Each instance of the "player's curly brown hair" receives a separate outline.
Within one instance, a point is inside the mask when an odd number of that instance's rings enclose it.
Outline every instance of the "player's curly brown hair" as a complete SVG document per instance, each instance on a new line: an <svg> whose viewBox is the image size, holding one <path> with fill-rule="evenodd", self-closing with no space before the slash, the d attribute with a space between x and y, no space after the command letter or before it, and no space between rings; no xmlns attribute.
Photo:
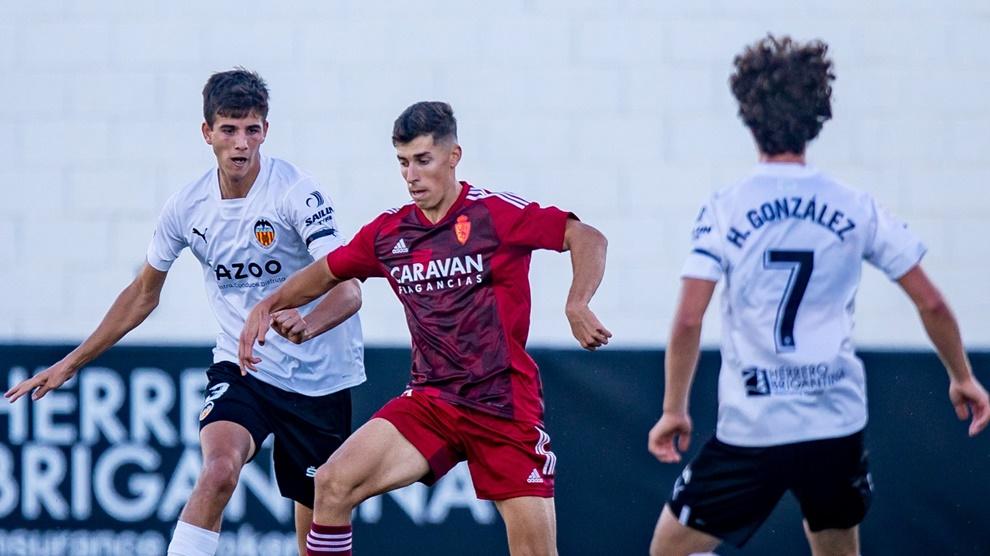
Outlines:
<svg viewBox="0 0 990 556"><path fill-rule="evenodd" d="M832 69L832 61L826 57L828 45L818 39L802 44L786 36L779 39L769 34L765 38L748 47L733 59L736 70L729 79L731 89L739 104L738 114L752 132L761 152L770 155L786 153L803 154L807 143L817 136L825 122L831 118L831 83L835 78Z"/></svg>

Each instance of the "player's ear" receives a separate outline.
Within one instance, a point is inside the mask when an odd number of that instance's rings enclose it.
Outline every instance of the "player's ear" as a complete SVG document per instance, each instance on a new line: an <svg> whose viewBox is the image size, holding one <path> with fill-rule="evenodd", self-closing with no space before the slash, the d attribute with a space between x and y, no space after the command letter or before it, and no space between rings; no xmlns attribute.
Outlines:
<svg viewBox="0 0 990 556"><path fill-rule="evenodd" d="M261 142L263 143L266 139L269 128L269 123L267 120L263 120L263 130Z"/></svg>
<svg viewBox="0 0 990 556"><path fill-rule="evenodd" d="M449 162L452 169L456 167L460 160L462 155L462 151L460 145L455 143L452 148L450 154Z"/></svg>
<svg viewBox="0 0 990 556"><path fill-rule="evenodd" d="M212 140L211 133L212 129L210 125L205 121L202 124L201 129L204 139L208 145L212 145Z"/></svg>

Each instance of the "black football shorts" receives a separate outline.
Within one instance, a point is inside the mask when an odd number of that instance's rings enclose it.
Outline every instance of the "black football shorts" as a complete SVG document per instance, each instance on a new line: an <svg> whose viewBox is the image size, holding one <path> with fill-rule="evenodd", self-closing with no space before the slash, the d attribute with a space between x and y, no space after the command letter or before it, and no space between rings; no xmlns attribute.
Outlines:
<svg viewBox="0 0 990 556"><path fill-rule="evenodd" d="M732 446L712 437L676 481L668 506L682 524L716 537L740 548L748 541L770 514L785 492L789 490L795 495L811 530L846 529L859 524L865 516L872 498L872 486L862 431L849 436L758 448Z"/></svg>
<svg viewBox="0 0 990 556"><path fill-rule="evenodd" d="M256 448L255 454L269 434L274 434L274 465L277 482L282 495L313 508L315 472L344 441L351 433L351 398L349 389L322 396L308 396L283 390L259 380L249 373L242 377L239 367L231 362L219 362L207 369L208 383L204 405L200 418L200 429L213 422L228 421L236 423L247 429L253 438Z"/></svg>

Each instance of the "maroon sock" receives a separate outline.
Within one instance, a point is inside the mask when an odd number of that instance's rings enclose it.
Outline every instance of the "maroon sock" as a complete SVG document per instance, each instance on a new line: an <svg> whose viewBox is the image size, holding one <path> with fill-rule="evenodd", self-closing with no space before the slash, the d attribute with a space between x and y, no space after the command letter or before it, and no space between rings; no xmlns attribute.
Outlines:
<svg viewBox="0 0 990 556"><path fill-rule="evenodd" d="M327 525L320 525L314 522L307 537L307 556L352 556L352 525L333 526Z"/></svg>

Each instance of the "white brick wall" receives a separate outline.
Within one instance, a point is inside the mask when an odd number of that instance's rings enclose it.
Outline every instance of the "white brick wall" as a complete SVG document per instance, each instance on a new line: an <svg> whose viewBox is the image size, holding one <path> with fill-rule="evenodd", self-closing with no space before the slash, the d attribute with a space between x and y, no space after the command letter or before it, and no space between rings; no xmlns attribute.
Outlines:
<svg viewBox="0 0 990 556"><path fill-rule="evenodd" d="M405 106L419 99L449 99L458 114L465 153L461 178L572 209L610 236L609 268L594 307L615 333L615 346L636 347L662 344L673 308L689 225L702 198L747 170L756 155L726 86L732 58L744 45L770 31L829 40L836 64L835 117L809 152L812 162L873 193L912 224L932 248L925 264L954 304L970 346L990 348L990 288L985 287L990 250L984 234L990 212L990 73L985 38L990 35L990 4L983 0L943 3L915 0L809 2L518 0L490 3L430 0L411 5L392 1L155 3L62 1L0 3L0 176L5 202L0 207L0 251L12 293L0 298L0 341L76 341L88 333L139 266L159 208L168 195L209 168L213 156L200 137L201 88L209 73L242 64L266 76L272 91L271 131L265 151L299 163L334 191L342 226L351 232L382 210L406 202L389 139L392 120ZM170 274L159 310L129 338L144 342L209 342L216 329L202 291L199 266L186 254ZM925 345L923 332L906 297L869 269L860 292L856 335L862 344L880 346ZM570 272L567 257L541 253L533 259L533 344L572 345L562 309ZM408 343L402 311L383 281L365 285L364 331L369 343ZM719 336L714 317L704 333L709 344Z"/></svg>

